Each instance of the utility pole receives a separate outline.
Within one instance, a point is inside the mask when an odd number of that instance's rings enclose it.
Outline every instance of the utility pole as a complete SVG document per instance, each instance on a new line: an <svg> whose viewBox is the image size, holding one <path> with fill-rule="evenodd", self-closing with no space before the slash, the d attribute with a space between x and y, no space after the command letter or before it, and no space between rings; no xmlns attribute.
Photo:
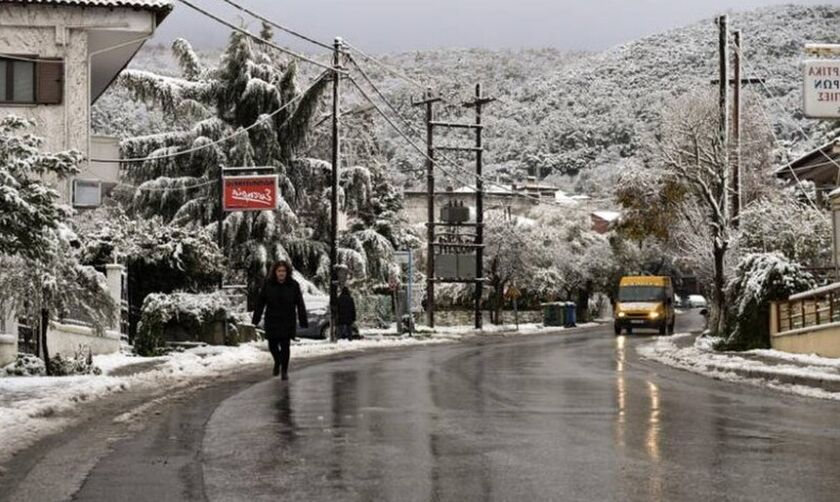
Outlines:
<svg viewBox="0 0 840 502"><path fill-rule="evenodd" d="M728 156L730 152L726 150L727 160L731 165L731 184L730 199L727 203L729 208L733 226L737 227L739 223L739 217L743 203L743 176L741 164L741 114L742 110L741 97L743 86L750 84L765 83L763 78L742 78L742 39L740 30L734 30L733 35L733 77L727 81L727 91L729 85L733 85L731 119L731 149L731 160ZM720 85L723 80L719 78L710 82L715 85ZM721 100L721 107L727 106ZM725 141L724 146L728 145Z"/></svg>
<svg viewBox="0 0 840 502"><path fill-rule="evenodd" d="M733 155L732 160L732 212L731 219L736 228L739 224L739 216L742 205L742 193L741 186L742 182L741 169L741 144L740 140L741 130L741 99L740 101L742 84L741 77L741 31L736 29L733 33L734 54L733 69L734 91L733 90L732 126Z"/></svg>
<svg viewBox="0 0 840 502"><path fill-rule="evenodd" d="M337 271L338 263L337 243L338 237L338 197L340 158L340 141L339 132L340 110L340 93L341 63L340 58L343 44L341 37L335 37L333 51L333 89L332 112L332 138L331 209L330 246L330 284L329 288L330 300L330 341L334 344L337 340L337 331L338 311L337 307L338 289L338 275Z"/></svg>
<svg viewBox="0 0 840 502"><path fill-rule="evenodd" d="M483 262L483 198L484 194L483 177L482 110L483 105L494 101L494 99L483 96L481 83L477 83L475 87L475 96L473 101L464 103L464 107L475 108L475 144L476 166L476 235L475 239L476 265L475 298L475 329L481 329L483 322L481 308L481 299L484 285Z"/></svg>
<svg viewBox="0 0 840 502"><path fill-rule="evenodd" d="M723 195L722 208L724 216L724 221L728 220L728 214L729 186L730 182L729 175L729 153L728 148L729 140L728 113L729 115L728 98L729 88L728 65L728 16L722 15L717 20L719 31L719 131L721 143L721 148L723 176Z"/></svg>
<svg viewBox="0 0 840 502"><path fill-rule="evenodd" d="M435 238L435 209L434 205L435 189L434 160L435 151L433 144L433 128L434 114L433 105L442 99L438 97L433 97L431 88L427 88L424 99L413 103L414 106L425 105L425 115L427 154L426 164L427 178L427 228L426 305L427 323L430 328L434 328L435 322L435 248L434 244Z"/></svg>

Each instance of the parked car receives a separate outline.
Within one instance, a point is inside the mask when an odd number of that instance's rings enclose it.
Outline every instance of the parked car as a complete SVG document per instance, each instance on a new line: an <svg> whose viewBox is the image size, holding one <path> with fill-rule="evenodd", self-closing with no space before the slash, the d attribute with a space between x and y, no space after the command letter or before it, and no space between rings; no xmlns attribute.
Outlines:
<svg viewBox="0 0 840 502"><path fill-rule="evenodd" d="M329 297L325 296L319 296L305 295L304 300L306 305L309 324L308 328L298 328L296 333L298 338L316 339L328 339L330 331ZM357 327L353 325L353 337L357 339L360 335Z"/></svg>
<svg viewBox="0 0 840 502"><path fill-rule="evenodd" d="M687 302L689 308L707 308L707 302L705 298L701 295L689 295Z"/></svg>

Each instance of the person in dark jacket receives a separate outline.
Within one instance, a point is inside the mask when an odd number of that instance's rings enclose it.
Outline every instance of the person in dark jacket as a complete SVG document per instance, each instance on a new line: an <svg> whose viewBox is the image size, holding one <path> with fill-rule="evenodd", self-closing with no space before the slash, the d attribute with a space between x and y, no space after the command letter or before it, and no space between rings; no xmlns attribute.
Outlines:
<svg viewBox="0 0 840 502"><path fill-rule="evenodd" d="M338 312L337 326L339 338L353 339L352 327L356 320L356 312L355 303L348 288L344 286L337 300Z"/></svg>
<svg viewBox="0 0 840 502"><path fill-rule="evenodd" d="M300 285L292 277L292 267L288 261L279 261L273 265L257 300L252 321L253 325L258 325L265 310L265 331L269 349L274 360L273 374L276 376L282 372L282 379L287 380L290 355L290 340L295 337L297 322L303 328L308 327L308 318Z"/></svg>

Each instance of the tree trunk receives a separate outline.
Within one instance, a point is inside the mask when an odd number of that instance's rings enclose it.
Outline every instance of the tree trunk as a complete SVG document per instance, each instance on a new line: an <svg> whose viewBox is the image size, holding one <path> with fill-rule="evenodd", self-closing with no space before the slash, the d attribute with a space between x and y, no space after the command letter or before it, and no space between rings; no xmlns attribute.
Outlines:
<svg viewBox="0 0 840 502"><path fill-rule="evenodd" d="M49 376L52 374L50 366L50 360L47 342L47 336L49 320L49 312L47 308L41 309L40 330L40 339L41 351L45 365L47 375Z"/></svg>
<svg viewBox="0 0 840 502"><path fill-rule="evenodd" d="M713 302L710 314L710 319L709 328L714 336L723 336L725 324L725 269L724 271L726 249L716 243L713 250L714 262L714 270L712 302Z"/></svg>

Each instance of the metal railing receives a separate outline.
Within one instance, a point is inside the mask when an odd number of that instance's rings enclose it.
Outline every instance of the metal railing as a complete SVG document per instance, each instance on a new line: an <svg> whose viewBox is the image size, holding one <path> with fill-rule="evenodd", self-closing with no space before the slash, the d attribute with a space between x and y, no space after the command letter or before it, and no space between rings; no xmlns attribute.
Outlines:
<svg viewBox="0 0 840 502"><path fill-rule="evenodd" d="M823 287L790 296L788 300L772 303L775 309L776 333L781 333L790 331L840 322L840 283L834 283Z"/></svg>

